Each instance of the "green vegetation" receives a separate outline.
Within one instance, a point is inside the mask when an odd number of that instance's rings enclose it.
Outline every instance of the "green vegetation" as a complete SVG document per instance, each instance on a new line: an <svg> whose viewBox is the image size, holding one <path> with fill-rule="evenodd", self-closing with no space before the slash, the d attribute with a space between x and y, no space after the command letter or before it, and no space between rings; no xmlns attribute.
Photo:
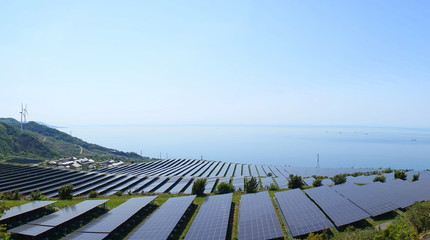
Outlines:
<svg viewBox="0 0 430 240"><path fill-rule="evenodd" d="M96 198L100 195L99 194L97 191L93 190L89 193L88 197L91 198Z"/></svg>
<svg viewBox="0 0 430 240"><path fill-rule="evenodd" d="M15 191L3 192L5 193L0 193L0 200L20 200L22 196L23 195L21 195L19 190L13 190Z"/></svg>
<svg viewBox="0 0 430 240"><path fill-rule="evenodd" d="M394 178L397 179L405 180L407 179L407 175L405 170L395 170L394 173Z"/></svg>
<svg viewBox="0 0 430 240"><path fill-rule="evenodd" d="M373 182L378 182L378 181L382 183L384 183L386 181L386 177L383 175L380 175L376 176L373 180Z"/></svg>
<svg viewBox="0 0 430 240"><path fill-rule="evenodd" d="M418 173L416 174L414 174L413 177L412 182L418 181L420 176L420 174Z"/></svg>
<svg viewBox="0 0 430 240"><path fill-rule="evenodd" d="M10 238L10 232L9 234L6 230L6 226L4 225L0 225L0 239L5 240L9 240ZM4 212L8 209L5 202L0 202L0 217L2 216Z"/></svg>
<svg viewBox="0 0 430 240"><path fill-rule="evenodd" d="M39 163L48 160L66 156L71 157L71 156L92 158L98 160L110 159L128 161L138 161L151 160L148 158L144 158L135 153L127 153L99 146L99 145L89 143L53 128L33 122L24 123L22 132L20 128L20 123L14 119L6 118L0 118L0 160L5 160L9 162L29 164L27 163Z"/></svg>
<svg viewBox="0 0 430 240"><path fill-rule="evenodd" d="M192 194L194 194L198 196L202 196L204 195L204 191L206 186L206 179L202 178L200 179L196 179L193 183L192 190Z"/></svg>
<svg viewBox="0 0 430 240"><path fill-rule="evenodd" d="M115 192L115 195L118 196L122 196L123 194L124 193L120 190L119 190Z"/></svg>
<svg viewBox="0 0 430 240"><path fill-rule="evenodd" d="M218 184L216 190L217 188L216 193L221 194L227 193L234 192L234 190L235 190L233 185L229 183L223 182L222 182Z"/></svg>
<svg viewBox="0 0 430 240"><path fill-rule="evenodd" d="M338 174L330 178L334 183L335 185L342 184L346 182L346 176L348 175L344 174Z"/></svg>
<svg viewBox="0 0 430 240"><path fill-rule="evenodd" d="M259 188L258 185L259 185L256 177L252 177L248 179L247 177L245 180L244 189L246 193L253 193L257 192Z"/></svg>
<svg viewBox="0 0 430 240"><path fill-rule="evenodd" d="M313 184L312 182L313 187L317 187L322 186L322 180L324 179L320 178L316 178L313 182Z"/></svg>
<svg viewBox="0 0 430 240"><path fill-rule="evenodd" d="M297 175L290 174L288 181L288 188L292 189L299 188L303 188L304 184L304 183L301 176Z"/></svg>
<svg viewBox="0 0 430 240"><path fill-rule="evenodd" d="M33 200L41 200L45 199L45 196L39 191L41 190L37 190L30 193L30 199Z"/></svg>
<svg viewBox="0 0 430 240"><path fill-rule="evenodd" d="M63 186L59 188L58 192L59 194L59 199L64 200L68 200L73 198L72 191L73 193L73 185L66 185L68 186Z"/></svg>
<svg viewBox="0 0 430 240"><path fill-rule="evenodd" d="M271 183L267 188L268 190L275 191L280 189L278 184L274 183Z"/></svg>

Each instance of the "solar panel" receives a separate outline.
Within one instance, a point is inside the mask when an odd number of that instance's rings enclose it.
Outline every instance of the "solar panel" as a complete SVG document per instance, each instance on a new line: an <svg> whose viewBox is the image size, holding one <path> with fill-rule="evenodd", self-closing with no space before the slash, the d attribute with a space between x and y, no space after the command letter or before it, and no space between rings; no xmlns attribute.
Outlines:
<svg viewBox="0 0 430 240"><path fill-rule="evenodd" d="M267 191L243 195L241 196L240 207L239 224L238 235L238 239L270 239L283 238L284 236L277 218L277 216L273 206L269 195Z"/></svg>
<svg viewBox="0 0 430 240"><path fill-rule="evenodd" d="M234 189L242 189L243 191L244 187L244 177L234 177L232 181L232 185L236 188Z"/></svg>
<svg viewBox="0 0 430 240"><path fill-rule="evenodd" d="M229 221L232 199L233 193L228 194L209 196L202 205L189 230L184 240L199 240L203 239L210 240L225 240L227 235L227 230Z"/></svg>
<svg viewBox="0 0 430 240"><path fill-rule="evenodd" d="M280 189L287 188L288 188L288 181L285 177L281 176L279 177L274 178L274 180L278 185Z"/></svg>
<svg viewBox="0 0 430 240"><path fill-rule="evenodd" d="M111 210L99 218L91 222L80 229L75 233L70 235L66 238L67 240L76 239L81 239L80 233L101 233L110 234L118 229L131 218L140 211L147 206L150 202L154 200L157 196L149 196L145 197L140 197L132 198L115 208Z"/></svg>
<svg viewBox="0 0 430 240"><path fill-rule="evenodd" d="M192 195L190 196L169 198L163 205L152 214L151 214L147 220L130 235L127 239L134 240L132 239L139 240L144 239L159 240L157 239L163 240L167 239L173 231L178 223L192 203L196 195Z"/></svg>
<svg viewBox="0 0 430 240"><path fill-rule="evenodd" d="M336 226L342 226L351 223L370 217L370 215L350 201L339 194L331 188L326 186L321 187L313 188L305 190L308 196L314 200L329 217L333 221Z"/></svg>
<svg viewBox="0 0 430 240"><path fill-rule="evenodd" d="M69 235L62 239L65 240L77 239L82 240L103 240L107 238L109 234L105 233L93 233L79 232L75 232Z"/></svg>
<svg viewBox="0 0 430 240"><path fill-rule="evenodd" d="M268 188L270 185L271 184L273 183L273 179L270 177L262 177L260 178L262 185L263 188Z"/></svg>
<svg viewBox="0 0 430 240"><path fill-rule="evenodd" d="M310 233L315 232L328 228L334 227L333 225L316 205L299 189L294 189L289 191L279 192L275 193L276 198L289 229L294 237Z"/></svg>
<svg viewBox="0 0 430 240"><path fill-rule="evenodd" d="M13 207L6 211L0 218L0 222L12 219L13 218L18 217L27 213L29 213L49 205L56 202L57 201L34 201L28 203Z"/></svg>
<svg viewBox="0 0 430 240"><path fill-rule="evenodd" d="M207 178L206 186L204 192L204 193L208 194L206 193L211 193L214 187L217 180L216 176L215 178Z"/></svg>
<svg viewBox="0 0 430 240"><path fill-rule="evenodd" d="M383 198L379 192L371 191L368 189L358 186L354 184L347 185L336 185L332 187L335 191L347 198L371 215L373 217L386 213L398 208L394 203Z"/></svg>
<svg viewBox="0 0 430 240"><path fill-rule="evenodd" d="M170 193L178 193L193 179L190 177L184 177L181 181L174 186L170 191Z"/></svg>
<svg viewBox="0 0 430 240"><path fill-rule="evenodd" d="M102 204L106 203L109 200L87 200L80 203L62 209L58 211L46 216L36 220L30 222L24 225L8 230L11 232L17 234L32 236L36 236L53 229L58 226L80 216Z"/></svg>

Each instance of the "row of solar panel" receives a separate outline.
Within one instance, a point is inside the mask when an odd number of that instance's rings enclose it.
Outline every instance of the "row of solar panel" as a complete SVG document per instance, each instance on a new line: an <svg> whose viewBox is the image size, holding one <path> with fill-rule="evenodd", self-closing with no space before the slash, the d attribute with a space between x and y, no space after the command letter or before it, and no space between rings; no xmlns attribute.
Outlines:
<svg viewBox="0 0 430 240"><path fill-rule="evenodd" d="M339 227L359 221L369 217L374 217L394 210L398 208L404 208L411 205L415 202L430 200L430 180L423 180L415 182L408 182L399 180L386 183L372 183L365 186L358 186L354 184L347 184L330 187L326 186L308 189L304 191L297 189L275 193L275 198L291 235L295 237L333 227ZM264 239L283 238L283 234L268 192L260 192L255 194L242 195L240 205L239 228L239 239ZM232 194L209 196L202 206L185 239L225 239L231 210ZM159 209L153 214L131 235L129 239L166 239L184 214L193 200L194 196L171 198ZM131 206L142 208L156 197L131 198L128 203L117 208L69 236L67 239L97 239L96 235L102 239L112 232L133 215L137 210ZM77 206L72 210L66 209L29 223L11 230L13 233L33 236L45 233L83 212L87 211L103 202L85 203L90 201L86 201L81 204L88 207ZM11 213L7 213L3 218L9 218L17 213L14 209ZM22 206L21 210L25 212L26 207Z"/></svg>
<svg viewBox="0 0 430 240"><path fill-rule="evenodd" d="M10 168L9 165L0 164L0 168L10 177L4 180L4 184L0 188L0 192L12 191L18 189L24 194L28 194L35 190L39 190L49 197L55 197L59 187L70 184L74 185L73 195L85 195L94 189L103 195L109 195L113 194L117 191L148 192L162 192L178 193L180 192L191 193L191 188L194 177L181 177L177 176L169 177L141 176L128 175L102 174L73 171L35 167L29 167L23 166ZM213 191L218 180L215 176L207 179L207 188L204 193L209 193ZM232 182L237 189L243 189L244 181L244 177L234 178L232 181L229 177L224 179ZM274 179L281 188L286 188L288 183L285 177L279 177ZM261 178L262 187L265 187L274 181L271 177ZM7 167L10 171L4 171ZM16 177L18 172L20 177Z"/></svg>
<svg viewBox="0 0 430 240"><path fill-rule="evenodd" d="M375 169L334 169L312 168L303 168L279 166L274 166L247 164L228 163L217 161L198 160L186 159L168 159L166 160L155 161L144 163L140 163L110 168L106 168L96 171L101 172L121 174L149 175L152 176L172 176L176 175L185 176L208 177L222 177L229 176L233 177L250 176L257 176L264 177L268 176L287 177L291 174L299 175L306 177L315 175L322 176L333 176L342 173L348 173L372 171Z"/></svg>

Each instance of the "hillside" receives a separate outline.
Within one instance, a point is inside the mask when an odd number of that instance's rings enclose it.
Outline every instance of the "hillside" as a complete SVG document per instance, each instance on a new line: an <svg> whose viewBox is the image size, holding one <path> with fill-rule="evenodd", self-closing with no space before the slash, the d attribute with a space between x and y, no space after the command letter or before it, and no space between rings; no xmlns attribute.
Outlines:
<svg viewBox="0 0 430 240"><path fill-rule="evenodd" d="M147 159L135 153L129 153L103 147L95 144L89 143L53 128L34 122L28 122L23 125L23 131L20 130L20 122L11 118L0 118L0 160L6 160L12 162L37 162L54 159L61 157L72 157L70 156L92 158L97 160L112 159L135 161L141 161Z"/></svg>

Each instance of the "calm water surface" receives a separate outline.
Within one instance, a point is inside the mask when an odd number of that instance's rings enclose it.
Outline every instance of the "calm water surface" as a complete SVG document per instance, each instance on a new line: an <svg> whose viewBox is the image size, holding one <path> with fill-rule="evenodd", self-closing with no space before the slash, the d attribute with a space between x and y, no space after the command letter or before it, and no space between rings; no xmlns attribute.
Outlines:
<svg viewBox="0 0 430 240"><path fill-rule="evenodd" d="M151 157L162 158L203 158L209 160L218 160L231 162L315 167L318 153L320 157L320 167L370 167L375 168L382 167L424 169L430 168L430 129L380 128L346 127L317 127L255 126L75 126L59 129L68 133L72 130L72 135L89 142L124 151L131 151Z"/></svg>

